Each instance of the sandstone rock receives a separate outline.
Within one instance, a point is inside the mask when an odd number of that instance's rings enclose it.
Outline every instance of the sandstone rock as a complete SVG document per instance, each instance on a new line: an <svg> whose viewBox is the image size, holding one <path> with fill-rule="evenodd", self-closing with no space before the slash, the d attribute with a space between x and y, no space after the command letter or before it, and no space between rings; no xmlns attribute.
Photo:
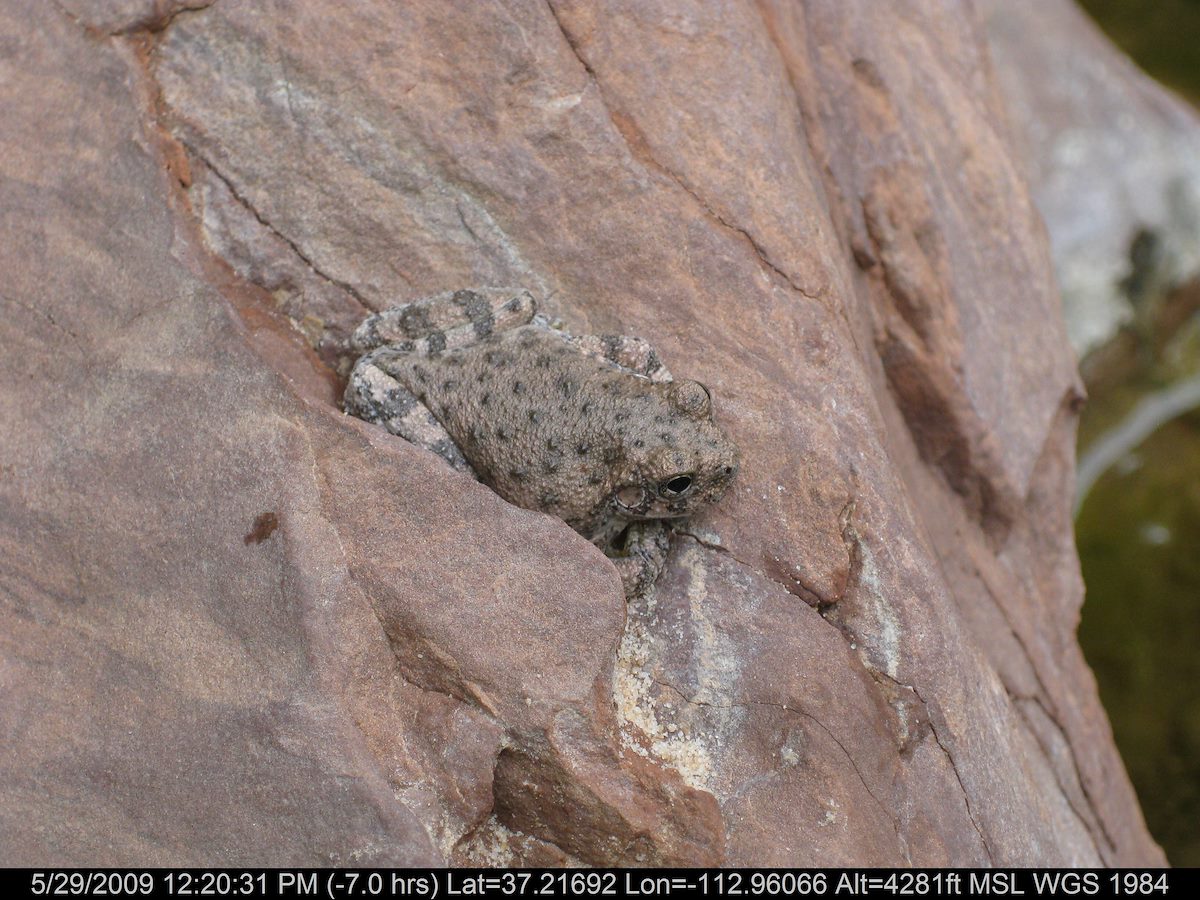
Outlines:
<svg viewBox="0 0 1200 900"><path fill-rule="evenodd" d="M40 2L4 3L0 145L4 360L0 364L0 616L0 831L3 862L29 864L571 863L804 864L1153 864L1163 859L1145 830L1074 636L1081 591L1069 520L1077 381L1061 324L1045 241L1017 166L975 21L965 7L894 8L872 3L764 4L719 14L710 3L356 4L331 18L326 4ZM627 331L654 339L674 372L706 381L744 460L734 496L678 537L658 593L626 611L615 569L589 544L552 518L514 508L430 455L338 412L338 340L363 311L466 284L528 284L576 331Z"/></svg>
<svg viewBox="0 0 1200 900"><path fill-rule="evenodd" d="M1069 336L1080 355L1108 340L1133 315L1145 282L1155 282L1162 293L1200 274L1200 120L1193 109L1141 72L1101 34L1093 22L1070 0L985 0L980 7L1000 86L1009 109L1015 147L1027 170L1036 202L1047 222L1063 296Z"/></svg>

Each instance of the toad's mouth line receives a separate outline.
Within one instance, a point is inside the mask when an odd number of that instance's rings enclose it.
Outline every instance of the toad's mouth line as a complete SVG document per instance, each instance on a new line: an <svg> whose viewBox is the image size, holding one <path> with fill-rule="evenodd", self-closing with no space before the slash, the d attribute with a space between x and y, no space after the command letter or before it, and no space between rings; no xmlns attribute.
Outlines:
<svg viewBox="0 0 1200 900"><path fill-rule="evenodd" d="M642 511L634 508L626 507L618 501L616 503L617 508L627 515L642 520L669 519L680 518L684 518L692 514L693 510L690 509L678 511L665 511L657 512L649 510Z"/></svg>

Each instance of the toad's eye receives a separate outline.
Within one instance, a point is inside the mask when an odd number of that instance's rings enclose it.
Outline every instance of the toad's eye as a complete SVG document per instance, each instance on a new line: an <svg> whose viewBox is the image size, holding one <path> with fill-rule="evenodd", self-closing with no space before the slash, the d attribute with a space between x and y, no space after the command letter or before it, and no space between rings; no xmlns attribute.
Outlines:
<svg viewBox="0 0 1200 900"><path fill-rule="evenodd" d="M693 478L689 475L680 474L672 477L659 485L659 492L662 496L669 497L677 497L683 494L691 487Z"/></svg>

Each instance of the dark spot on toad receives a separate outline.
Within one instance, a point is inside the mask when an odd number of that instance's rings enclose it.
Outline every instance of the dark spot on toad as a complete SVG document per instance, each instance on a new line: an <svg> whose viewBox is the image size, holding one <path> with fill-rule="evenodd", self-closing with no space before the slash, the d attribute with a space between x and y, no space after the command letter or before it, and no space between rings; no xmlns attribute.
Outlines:
<svg viewBox="0 0 1200 900"><path fill-rule="evenodd" d="M405 307L399 318L402 331L408 337L418 337L432 329L432 324L429 317L427 308L418 304L412 304Z"/></svg>

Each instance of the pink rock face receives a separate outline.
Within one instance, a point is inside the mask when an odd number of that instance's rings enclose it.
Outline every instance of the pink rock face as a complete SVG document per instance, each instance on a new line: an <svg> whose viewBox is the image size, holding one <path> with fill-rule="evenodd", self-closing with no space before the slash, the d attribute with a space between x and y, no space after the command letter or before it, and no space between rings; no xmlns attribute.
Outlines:
<svg viewBox="0 0 1200 900"><path fill-rule="evenodd" d="M1057 305L1044 235L1018 171L978 29L966 6L827 2L719 7L708 3L353 4L332 17L323 3L11 3L0 9L0 94L2 409L0 440L0 846L5 864L311 864L556 863L1038 865L1162 863L1144 827L1074 636L1081 593L1069 517L1078 384ZM626 608L613 565L559 520L515 508L431 455L339 412L340 341L367 311L455 287L525 284L577 333L623 331L655 341L673 372L711 386L719 421L741 447L742 469L732 495L679 536L656 594Z"/></svg>

